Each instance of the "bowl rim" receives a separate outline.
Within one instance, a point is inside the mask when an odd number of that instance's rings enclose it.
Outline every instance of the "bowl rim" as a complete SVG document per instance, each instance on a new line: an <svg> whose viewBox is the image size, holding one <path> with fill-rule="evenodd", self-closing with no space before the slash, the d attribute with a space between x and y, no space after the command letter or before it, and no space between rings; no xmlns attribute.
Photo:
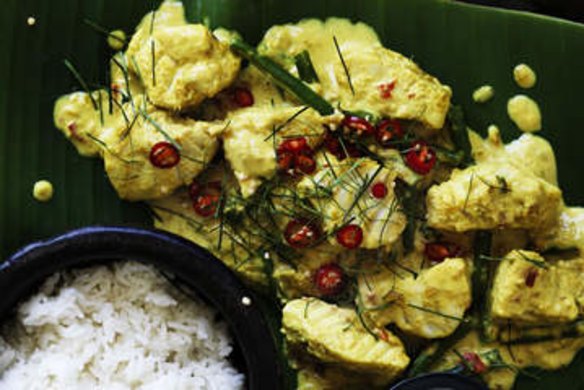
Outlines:
<svg viewBox="0 0 584 390"><path fill-rule="evenodd" d="M452 372L434 372L405 379L391 386L389 390L429 390L433 389L454 390L488 390L484 383L481 382L476 378L471 377Z"/></svg>
<svg viewBox="0 0 584 390"><path fill-rule="evenodd" d="M198 293L218 310L228 324L234 340L239 346L247 368L246 379L249 389L282 389L283 373L274 338L263 313L257 305L256 295L241 282L230 269L206 250L179 236L154 229L110 226L91 226L73 230L49 239L32 243L18 250L0 265L0 290L2 294L0 301L0 322L12 313L17 304L32 293L50 275L69 268L82 267L126 260L134 260L171 273Z"/></svg>

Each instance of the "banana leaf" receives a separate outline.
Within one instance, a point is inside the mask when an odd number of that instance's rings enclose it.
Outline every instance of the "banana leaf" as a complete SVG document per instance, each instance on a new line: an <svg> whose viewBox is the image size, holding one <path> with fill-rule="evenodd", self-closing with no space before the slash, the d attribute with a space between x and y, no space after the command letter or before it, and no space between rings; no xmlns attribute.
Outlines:
<svg viewBox="0 0 584 390"><path fill-rule="evenodd" d="M506 115L506 102L509 97L522 92L513 82L512 69L519 62L529 63L539 75L536 87L526 92L539 102L543 116L543 129L540 134L549 139L557 151L560 183L567 203L573 205L584 204L584 175L579 168L580 142L584 143L582 94L584 84L584 25L529 14L468 5L445 0L305 0L287 1L265 0L184 0L191 21L208 20L212 26L223 26L239 30L247 41L257 42L268 27L276 23L291 22L307 17L341 16L366 22L376 29L386 45L410 57L453 89L455 102L463 106L469 125L483 134L490 123L498 124L507 141L521 134ZM144 13L157 6L158 1L128 0L3 0L0 15L0 181L0 258L4 258L20 246L73 228L91 224L127 224L150 227L150 219L145 207L138 203L130 204L119 200L107 180L100 161L80 157L52 124L52 104L58 96L80 88L62 62L69 59L91 85L105 84L107 70L106 57L111 54L103 37L83 21L88 19L106 28L121 28L130 34ZM516 389L584 388L584 357L582 353L568 369L554 373L538 373L538 381L523 377L517 383ZM55 197L48 203L39 203L32 198L33 183L41 177L50 180L55 185ZM478 105L471 100L472 91L486 82L495 88L495 97L486 104ZM29 17L35 18L35 24L29 25Z"/></svg>

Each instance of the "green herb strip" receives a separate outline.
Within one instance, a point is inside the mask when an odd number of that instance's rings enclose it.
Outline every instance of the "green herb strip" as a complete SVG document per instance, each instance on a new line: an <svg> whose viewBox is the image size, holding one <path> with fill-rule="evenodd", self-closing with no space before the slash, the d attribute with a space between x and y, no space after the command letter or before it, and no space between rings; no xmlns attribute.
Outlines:
<svg viewBox="0 0 584 390"><path fill-rule="evenodd" d="M336 36L333 36L333 40L336 50L341 62L348 81L349 86L351 91L354 96L355 92L354 87L352 83L352 79L347 65L343 56L339 45Z"/></svg>
<svg viewBox="0 0 584 390"><path fill-rule="evenodd" d="M82 89L86 92L90 99L94 108L96 111L99 109L98 104L96 100L92 94L87 84L80 74L74 66L69 60L65 59L64 64L72 74L77 81L80 85Z"/></svg>
<svg viewBox="0 0 584 390"><path fill-rule="evenodd" d="M306 49L298 54L294 57L295 63L300 79L308 83L320 82L317 75L309 53Z"/></svg>
<svg viewBox="0 0 584 390"><path fill-rule="evenodd" d="M289 73L273 60L268 57L260 55L257 52L252 46L240 40L236 40L231 43L232 50L236 53L249 61L260 70L270 75L278 85L309 106L313 108L322 115L330 115L334 113L334 109L332 105L315 92L300 80Z"/></svg>

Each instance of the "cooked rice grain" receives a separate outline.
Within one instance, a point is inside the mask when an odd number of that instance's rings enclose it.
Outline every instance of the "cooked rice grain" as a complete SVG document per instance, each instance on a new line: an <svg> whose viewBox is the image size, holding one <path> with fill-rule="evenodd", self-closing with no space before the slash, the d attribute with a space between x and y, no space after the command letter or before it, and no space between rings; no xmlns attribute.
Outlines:
<svg viewBox="0 0 584 390"><path fill-rule="evenodd" d="M153 268L136 262L123 262L55 274L42 285L39 292L18 307L16 318L3 325L0 338L0 389L106 389L243 389L244 376L235 369L227 359L232 350L232 342L225 323L217 321L215 310L186 296Z"/></svg>

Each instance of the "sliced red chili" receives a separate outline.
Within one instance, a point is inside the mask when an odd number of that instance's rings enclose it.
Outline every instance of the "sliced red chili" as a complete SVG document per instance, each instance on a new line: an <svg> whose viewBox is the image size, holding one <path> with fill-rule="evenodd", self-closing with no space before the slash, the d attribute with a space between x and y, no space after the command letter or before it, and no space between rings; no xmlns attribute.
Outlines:
<svg viewBox="0 0 584 390"><path fill-rule="evenodd" d="M532 288L535 284L537 278L539 274L537 269L533 268L530 268L527 272L525 278L525 285L530 288Z"/></svg>
<svg viewBox="0 0 584 390"><path fill-rule="evenodd" d="M374 126L370 122L363 118L356 116L345 116L341 123L342 126L349 129L354 132L359 136L364 136L373 135L375 131Z"/></svg>
<svg viewBox="0 0 584 390"><path fill-rule="evenodd" d="M296 169L303 173L308 174L313 174L316 169L316 162L312 157L305 155L301 154L296 156L294 162Z"/></svg>
<svg viewBox="0 0 584 390"><path fill-rule="evenodd" d="M313 157L314 153L307 141L305 137L296 137L284 141L278 146L277 153L277 160L279 169L293 176L301 174L312 174L316 169L316 162Z"/></svg>
<svg viewBox="0 0 584 390"><path fill-rule="evenodd" d="M400 122L396 120L386 119L378 123L376 127L375 134L377 143L381 146L385 147L389 147L394 146L393 142L404 137L404 132Z"/></svg>
<svg viewBox="0 0 584 390"><path fill-rule="evenodd" d="M321 231L319 226L316 222L301 218L290 220L284 230L284 237L288 244L294 248L303 248L311 246L321 238Z"/></svg>
<svg viewBox="0 0 584 390"><path fill-rule="evenodd" d="M242 108L252 106L254 103L254 98L252 92L246 88L238 87L233 90L233 99L236 105Z"/></svg>
<svg viewBox="0 0 584 390"><path fill-rule="evenodd" d="M380 328L377 333L380 339L386 342L389 342L389 335L386 329L382 328Z"/></svg>
<svg viewBox="0 0 584 390"><path fill-rule="evenodd" d="M340 139L334 135L330 131L326 134L324 142L325 148L339 160L341 161L348 157L360 157L363 155L353 142L345 140L341 143Z"/></svg>
<svg viewBox="0 0 584 390"><path fill-rule="evenodd" d="M285 151L277 153L277 160L278 168L282 171L288 172L294 168L294 163L295 157L293 153Z"/></svg>
<svg viewBox="0 0 584 390"><path fill-rule="evenodd" d="M189 194L193 202L193 208L197 214L203 217L209 217L215 215L217 208L219 204L222 190L220 181L213 181L202 184L198 181L195 178L189 187Z"/></svg>
<svg viewBox="0 0 584 390"><path fill-rule="evenodd" d="M388 83L380 84L378 88L379 88L381 97L384 99L388 99L392 97L392 93L396 85L396 81L395 80Z"/></svg>
<svg viewBox="0 0 584 390"><path fill-rule="evenodd" d="M190 198L194 201L201 193L202 187L200 183L195 179L193 179L188 189Z"/></svg>
<svg viewBox="0 0 584 390"><path fill-rule="evenodd" d="M332 154L336 156L338 159L340 152L342 152L342 148L339 139L335 136L333 135L331 131L327 131L325 135L324 141L324 145L327 151Z"/></svg>
<svg viewBox="0 0 584 390"><path fill-rule="evenodd" d="M200 194L195 200L193 204L194 209L197 214L203 217L209 217L215 215L219 202L220 198L220 194Z"/></svg>
<svg viewBox="0 0 584 390"><path fill-rule="evenodd" d="M388 189L384 182L377 182L372 185L370 190L373 197L377 199L381 199L388 195Z"/></svg>
<svg viewBox="0 0 584 390"><path fill-rule="evenodd" d="M314 276L314 283L321 295L331 297L340 294L343 290L345 285L346 279L344 270L336 263L329 263L318 268Z"/></svg>
<svg viewBox="0 0 584 390"><path fill-rule="evenodd" d="M361 244L363 240L363 232L362 228L358 225L354 224L348 224L339 229L336 234L336 239L339 244L348 249L353 249L358 248Z"/></svg>
<svg viewBox="0 0 584 390"><path fill-rule="evenodd" d="M121 91L121 87L117 84L115 83L111 83L110 86L110 94L113 99L117 101Z"/></svg>
<svg viewBox="0 0 584 390"><path fill-rule="evenodd" d="M445 242L434 242L425 244L424 252L427 258L433 263L440 263L447 258L455 257L460 254L460 248L456 245L451 243Z"/></svg>
<svg viewBox="0 0 584 390"><path fill-rule="evenodd" d="M411 147L407 152L405 157L405 161L408 167L418 174L424 175L430 172L436 163L436 154L433 148L424 141L420 140L413 143Z"/></svg>
<svg viewBox="0 0 584 390"><path fill-rule="evenodd" d="M77 124L73 121L68 123L67 128L73 138L82 143L86 142L85 141L85 139L79 135L79 134L77 130Z"/></svg>
<svg viewBox="0 0 584 390"><path fill-rule="evenodd" d="M180 161L180 154L178 150L171 142L162 141L157 143L151 148L149 156L150 161L152 165L158 168L165 169L171 168L177 165Z"/></svg>
<svg viewBox="0 0 584 390"><path fill-rule="evenodd" d="M486 372L488 368L486 364L482 360L478 354L474 352L466 352L462 354L464 361L468 367L469 366L473 373L480 374Z"/></svg>
<svg viewBox="0 0 584 390"><path fill-rule="evenodd" d="M303 153L307 153L312 154L312 150L309 145L305 137L298 137L294 138L291 138L284 141L278 146L278 151L284 151L289 152L295 154Z"/></svg>

